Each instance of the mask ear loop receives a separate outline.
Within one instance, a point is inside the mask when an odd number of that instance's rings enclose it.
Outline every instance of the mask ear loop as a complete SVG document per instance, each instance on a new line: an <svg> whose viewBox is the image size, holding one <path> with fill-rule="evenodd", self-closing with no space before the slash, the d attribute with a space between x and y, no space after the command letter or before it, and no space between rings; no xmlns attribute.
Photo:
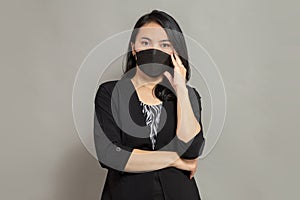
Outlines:
<svg viewBox="0 0 300 200"><path fill-rule="evenodd" d="M134 55L132 50L132 55L133 55L136 61L137 61L137 57L135 53Z"/></svg>
<svg viewBox="0 0 300 200"><path fill-rule="evenodd" d="M134 47L136 45L132 45L132 50L131 50L133 57L134 57L136 62L137 62L137 60L136 51ZM135 50L135 54L133 53Z"/></svg>

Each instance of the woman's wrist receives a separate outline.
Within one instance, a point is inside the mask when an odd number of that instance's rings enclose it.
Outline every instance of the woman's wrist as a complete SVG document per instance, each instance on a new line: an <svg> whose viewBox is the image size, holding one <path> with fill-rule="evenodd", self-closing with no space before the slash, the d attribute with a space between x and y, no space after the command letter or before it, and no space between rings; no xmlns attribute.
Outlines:
<svg viewBox="0 0 300 200"><path fill-rule="evenodd" d="M170 158L173 160L171 161L169 166L172 167L177 167L178 165L179 160L180 162L180 158L179 155L175 152L171 152L174 153L174 157Z"/></svg>
<svg viewBox="0 0 300 200"><path fill-rule="evenodd" d="M173 167L177 168L179 165L180 158L176 160L172 163L171 164L170 166Z"/></svg>
<svg viewBox="0 0 300 200"><path fill-rule="evenodd" d="M188 89L186 85L186 84L182 85L176 85L175 90L176 94L179 95L184 95L188 94Z"/></svg>

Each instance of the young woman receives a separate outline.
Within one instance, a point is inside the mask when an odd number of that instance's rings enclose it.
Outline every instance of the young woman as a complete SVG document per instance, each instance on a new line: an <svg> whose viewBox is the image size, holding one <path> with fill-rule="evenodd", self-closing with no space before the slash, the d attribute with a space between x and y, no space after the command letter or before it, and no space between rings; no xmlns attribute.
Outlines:
<svg viewBox="0 0 300 200"><path fill-rule="evenodd" d="M200 96L196 89L186 84L190 77L190 69L186 44L181 30L177 22L165 12L155 10L142 16L135 25L129 43L126 59L126 69L121 80L106 81L99 86L95 100L95 110L94 135L96 151L101 167L108 169L108 173L100 200L201 200L200 195L194 177L197 167L198 158L202 153L205 142L201 120L201 105Z"/></svg>

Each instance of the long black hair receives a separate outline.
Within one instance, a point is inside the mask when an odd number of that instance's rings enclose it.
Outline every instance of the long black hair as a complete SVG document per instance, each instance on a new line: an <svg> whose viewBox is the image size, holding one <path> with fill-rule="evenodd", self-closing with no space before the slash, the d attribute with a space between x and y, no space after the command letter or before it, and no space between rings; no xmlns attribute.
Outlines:
<svg viewBox="0 0 300 200"><path fill-rule="evenodd" d="M131 35L125 60L126 61L125 65L126 69L122 77L128 78L132 78L135 74L136 70L136 62L135 58L132 53L131 41L134 45L138 32L139 28L140 28L146 24L151 22L155 22L159 24L165 30L168 37L173 47L179 55L180 59L181 59L182 63L186 69L186 83L190 78L190 68L188 60L188 54L186 45L184 37L181 29L175 19L165 12L161 11L155 9L149 13L146 14L139 18L135 25ZM175 93L170 83L167 78L163 76L162 84L158 83L154 88L154 95L162 101L177 99Z"/></svg>

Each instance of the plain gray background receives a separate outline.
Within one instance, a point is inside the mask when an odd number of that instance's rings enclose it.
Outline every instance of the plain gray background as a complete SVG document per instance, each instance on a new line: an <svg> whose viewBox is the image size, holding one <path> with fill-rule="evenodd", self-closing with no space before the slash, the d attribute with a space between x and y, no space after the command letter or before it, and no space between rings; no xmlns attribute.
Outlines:
<svg viewBox="0 0 300 200"><path fill-rule="evenodd" d="M163 10L170 14L178 21L184 32L200 42L208 51L220 69L226 87L227 101L227 115L225 125L220 138L212 152L200 162L196 176L201 195L203 200L266 200L299 199L300 162L299 157L299 77L300 51L299 4L294 1L259 0L203 1L123 1L33 0L1 0L0 10L1 34L0 40L1 86L1 150L0 199L49 200L98 200L103 186L106 172L82 145L75 128L72 116L72 89L76 73L88 52L101 41L114 34L131 28L140 16L154 9Z"/></svg>

